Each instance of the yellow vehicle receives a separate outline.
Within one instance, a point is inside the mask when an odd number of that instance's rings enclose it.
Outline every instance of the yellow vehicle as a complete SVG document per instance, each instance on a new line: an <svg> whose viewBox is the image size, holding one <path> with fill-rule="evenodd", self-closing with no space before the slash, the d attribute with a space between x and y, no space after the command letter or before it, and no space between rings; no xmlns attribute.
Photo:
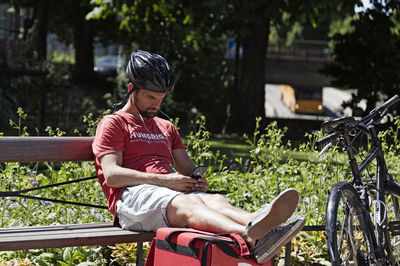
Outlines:
<svg viewBox="0 0 400 266"><path fill-rule="evenodd" d="M322 102L322 87L309 87L284 85L280 85L280 94L282 102L294 113L313 114L323 114L324 110Z"/></svg>

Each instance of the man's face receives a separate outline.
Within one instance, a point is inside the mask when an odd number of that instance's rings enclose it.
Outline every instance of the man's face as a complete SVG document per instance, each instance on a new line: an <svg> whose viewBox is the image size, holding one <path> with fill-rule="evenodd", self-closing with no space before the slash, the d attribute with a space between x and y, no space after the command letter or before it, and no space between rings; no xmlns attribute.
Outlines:
<svg viewBox="0 0 400 266"><path fill-rule="evenodd" d="M143 118L148 119L153 117L157 114L161 104L166 95L166 93L155 92L148 90L144 89L140 89L135 91L132 97L134 98L134 104L139 112L142 116Z"/></svg>

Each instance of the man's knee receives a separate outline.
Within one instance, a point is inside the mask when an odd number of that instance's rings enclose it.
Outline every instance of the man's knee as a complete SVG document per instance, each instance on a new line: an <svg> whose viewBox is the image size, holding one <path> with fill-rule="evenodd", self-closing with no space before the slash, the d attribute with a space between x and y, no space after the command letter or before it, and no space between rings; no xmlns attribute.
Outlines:
<svg viewBox="0 0 400 266"><path fill-rule="evenodd" d="M231 206L231 205L226 198L226 197L220 194L203 194L199 195L207 206L214 209L223 208Z"/></svg>
<svg viewBox="0 0 400 266"><path fill-rule="evenodd" d="M228 202L225 196L224 196L220 194L205 194L205 196L208 196L210 200L211 200L215 202L222 203L228 203Z"/></svg>
<svg viewBox="0 0 400 266"><path fill-rule="evenodd" d="M198 195L194 194L181 194L173 199L168 205L166 214L168 222L171 226L187 226L190 224L190 220L194 217L196 209L206 207L203 201Z"/></svg>

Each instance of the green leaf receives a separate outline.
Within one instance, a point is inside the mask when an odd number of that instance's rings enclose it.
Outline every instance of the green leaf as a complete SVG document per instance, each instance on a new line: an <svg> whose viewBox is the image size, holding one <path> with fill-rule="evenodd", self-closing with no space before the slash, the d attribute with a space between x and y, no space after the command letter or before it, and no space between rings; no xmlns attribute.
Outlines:
<svg viewBox="0 0 400 266"><path fill-rule="evenodd" d="M101 19L103 15L104 9L104 7L102 6L96 6L98 7L94 7L92 11L87 14L85 18L86 20L97 19Z"/></svg>
<svg viewBox="0 0 400 266"><path fill-rule="evenodd" d="M188 15L186 15L182 23L185 25L189 23L190 19L190 16Z"/></svg>

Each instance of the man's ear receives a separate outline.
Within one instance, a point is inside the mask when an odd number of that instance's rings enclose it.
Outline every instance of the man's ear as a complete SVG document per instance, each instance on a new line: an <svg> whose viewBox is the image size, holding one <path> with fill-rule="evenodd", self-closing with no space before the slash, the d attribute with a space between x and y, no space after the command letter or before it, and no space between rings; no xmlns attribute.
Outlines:
<svg viewBox="0 0 400 266"><path fill-rule="evenodd" d="M129 83L128 86L128 93L129 93L133 92L134 88L133 83Z"/></svg>

